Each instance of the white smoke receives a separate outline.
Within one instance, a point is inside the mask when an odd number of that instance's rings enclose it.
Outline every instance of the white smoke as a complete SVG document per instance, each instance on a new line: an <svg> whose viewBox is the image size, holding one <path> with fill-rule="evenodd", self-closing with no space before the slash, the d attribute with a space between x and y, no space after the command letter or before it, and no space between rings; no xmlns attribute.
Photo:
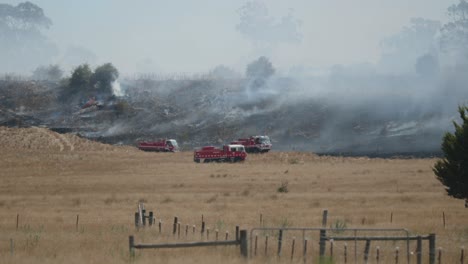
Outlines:
<svg viewBox="0 0 468 264"><path fill-rule="evenodd" d="M116 80L111 84L112 88L113 94L118 97L124 96L124 93L122 89L119 81L117 80Z"/></svg>

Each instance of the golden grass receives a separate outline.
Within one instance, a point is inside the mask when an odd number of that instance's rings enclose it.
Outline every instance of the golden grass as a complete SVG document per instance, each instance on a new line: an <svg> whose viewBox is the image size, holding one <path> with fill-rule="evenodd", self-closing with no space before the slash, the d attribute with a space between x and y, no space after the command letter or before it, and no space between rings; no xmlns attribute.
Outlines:
<svg viewBox="0 0 468 264"><path fill-rule="evenodd" d="M183 228L182 240L200 240L199 230L202 213L211 231L210 237L214 239L214 230L219 229L222 238L227 230L232 238L236 224L247 229L259 226L259 215L263 214L265 226L321 226L322 209L329 209L329 225L345 222L348 228L407 228L414 234L437 233L437 247L443 247L444 263L455 263L459 256L460 246L466 246L468 239L468 209L464 209L463 202L446 196L443 187L435 178L431 169L435 159L385 159L322 157L311 154L274 152L261 155L249 155L247 162L236 164L194 164L191 152L171 153L145 153L129 147L115 147L86 151L68 148L53 148L41 149L4 148L0 158L0 263L125 263L129 261L128 236L134 234L137 243L175 241L170 232L173 217L178 216ZM222 248L207 248L137 251L135 263L242 263L236 247ZM154 211L157 219L163 220L163 235L159 235L156 228L136 231L133 220L138 201L144 201L148 211ZM274 255L275 245L270 241L270 257L257 256L252 262L290 262L290 247L293 235L297 238L296 256L301 255L300 242L302 234L291 234L285 236L284 257L278 260ZM394 246L404 249L404 244L381 243L385 263L392 263ZM308 233L310 253L316 252L318 233ZM284 181L288 182L289 193L280 193L276 191ZM335 254L343 254L343 243L335 243ZM264 234L259 233L259 246L263 252ZM10 238L15 242L14 255L10 255ZM75 230L75 220L79 213L79 229ZM185 227L190 226L189 238L185 238ZM443 227L442 216L444 211L447 227ZM16 231L16 217L19 213L19 229ZM191 234L192 225L196 225L197 234ZM358 249L361 260L363 246L362 242ZM377 244L372 244L373 258ZM411 243L411 251L415 249L415 243ZM393 212L393 223L389 222ZM297 256L294 261L301 262ZM403 254L400 263L405 260Z"/></svg>

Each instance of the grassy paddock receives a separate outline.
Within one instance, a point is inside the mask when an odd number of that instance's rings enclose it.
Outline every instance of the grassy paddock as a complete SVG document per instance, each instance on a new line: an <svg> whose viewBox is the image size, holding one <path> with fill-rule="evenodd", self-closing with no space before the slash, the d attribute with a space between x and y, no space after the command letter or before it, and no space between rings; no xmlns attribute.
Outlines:
<svg viewBox="0 0 468 264"><path fill-rule="evenodd" d="M0 263L129 263L128 236L134 234L137 243L167 242L176 240L170 233L174 216L178 216L181 223L182 240L199 240L202 213L210 230L210 239L215 237L214 230L218 229L223 240L227 230L233 239L235 224L247 229L260 226L259 215L263 215L263 226L321 226L322 209L329 209L329 225L356 228L407 228L414 234L437 233L437 247L442 247L444 263L454 263L459 259L460 247L468 245L468 209L464 209L463 202L446 196L443 187L435 178L431 169L435 159L386 159L319 157L314 154L274 152L262 155L249 155L247 162L236 164L194 164L191 152L171 153L147 153L126 147L103 151L90 151L59 149L36 151L13 150L3 151L0 160ZM203 248L137 251L135 263L241 263L238 248L232 247ZM163 223L163 235L158 235L157 228L136 231L134 227L134 212L139 201L143 201L148 211L152 210ZM273 233L270 241L269 258L259 254L253 262L289 262L292 236L296 237L296 256L302 255L301 234L285 234L284 257L278 260L274 255ZM394 246L398 246L402 249L400 263L404 263L404 245L381 243L384 263L392 263ZM310 241L310 255L318 248L316 233L305 234ZM343 255L343 242L334 245L335 255ZM259 251L263 252L264 234L259 234ZM376 243L371 245L371 258L375 258ZM185 224L190 224L189 237L185 238ZM362 242L358 249L360 258L365 247ZM14 241L13 257L10 251L10 238ZM196 225L196 235L191 235L192 225ZM286 182L287 192L278 191ZM79 213L79 225L76 231L76 217ZM443 212L446 218L446 227L443 226ZM350 258L354 250L349 243ZM18 231L15 225L19 213ZM416 246L415 242L411 244L412 252Z"/></svg>

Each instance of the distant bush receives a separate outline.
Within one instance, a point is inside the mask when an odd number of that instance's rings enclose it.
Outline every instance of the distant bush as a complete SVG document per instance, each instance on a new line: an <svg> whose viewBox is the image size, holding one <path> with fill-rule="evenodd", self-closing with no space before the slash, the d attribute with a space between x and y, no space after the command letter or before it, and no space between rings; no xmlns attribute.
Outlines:
<svg viewBox="0 0 468 264"><path fill-rule="evenodd" d="M45 80L57 82L60 81L63 75L63 70L58 66L60 65L50 65L48 66L40 66L38 67L34 70L32 78L35 80Z"/></svg>
<svg viewBox="0 0 468 264"><path fill-rule="evenodd" d="M277 192L284 193L288 193L289 191L288 185L288 181L283 181L280 186L277 190Z"/></svg>

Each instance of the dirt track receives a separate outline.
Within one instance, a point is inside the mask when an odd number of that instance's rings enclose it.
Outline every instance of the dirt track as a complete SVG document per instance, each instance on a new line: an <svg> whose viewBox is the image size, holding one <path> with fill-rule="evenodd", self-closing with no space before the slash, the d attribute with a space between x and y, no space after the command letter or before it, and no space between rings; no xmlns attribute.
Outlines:
<svg viewBox="0 0 468 264"><path fill-rule="evenodd" d="M321 157L308 153L292 153L274 152L263 155L250 155L244 164L195 164L191 152L171 153L145 153L131 147L111 146L89 141L73 135L61 135L43 128L18 129L0 128L0 263L99 263L103 262L126 263L128 259L128 235L136 234L138 241L172 240L172 236L159 238L154 230L136 232L133 227L133 214L138 201L144 201L149 210L154 210L157 218L163 221L165 230L169 229L173 217L177 215L183 224L198 225L203 214L211 230L218 229L232 233L235 224L247 229L258 225L260 213L268 226L320 226L321 212L325 207L330 211L329 225L345 222L348 227L403 227L420 234L434 233L438 235L438 245L446 249L446 263L457 258L458 248L468 243L468 211L463 206L463 201L447 197L441 185L435 178L431 169L435 159L373 159L365 158ZM184 263L196 261L210 263L226 262L227 255L232 263L241 262L233 250L223 249L215 252L203 250L183 250L176 253L152 251L141 253L138 263L152 263L156 261L168 263ZM15 257L10 257L9 246L10 237L14 239L16 246ZM289 193L276 192L283 182L288 182ZM76 214L80 214L80 225L78 233L75 228ZM20 215L19 230L16 231L16 214ZM447 225L443 228L442 213L446 215ZM394 250L393 244L384 250Z"/></svg>

